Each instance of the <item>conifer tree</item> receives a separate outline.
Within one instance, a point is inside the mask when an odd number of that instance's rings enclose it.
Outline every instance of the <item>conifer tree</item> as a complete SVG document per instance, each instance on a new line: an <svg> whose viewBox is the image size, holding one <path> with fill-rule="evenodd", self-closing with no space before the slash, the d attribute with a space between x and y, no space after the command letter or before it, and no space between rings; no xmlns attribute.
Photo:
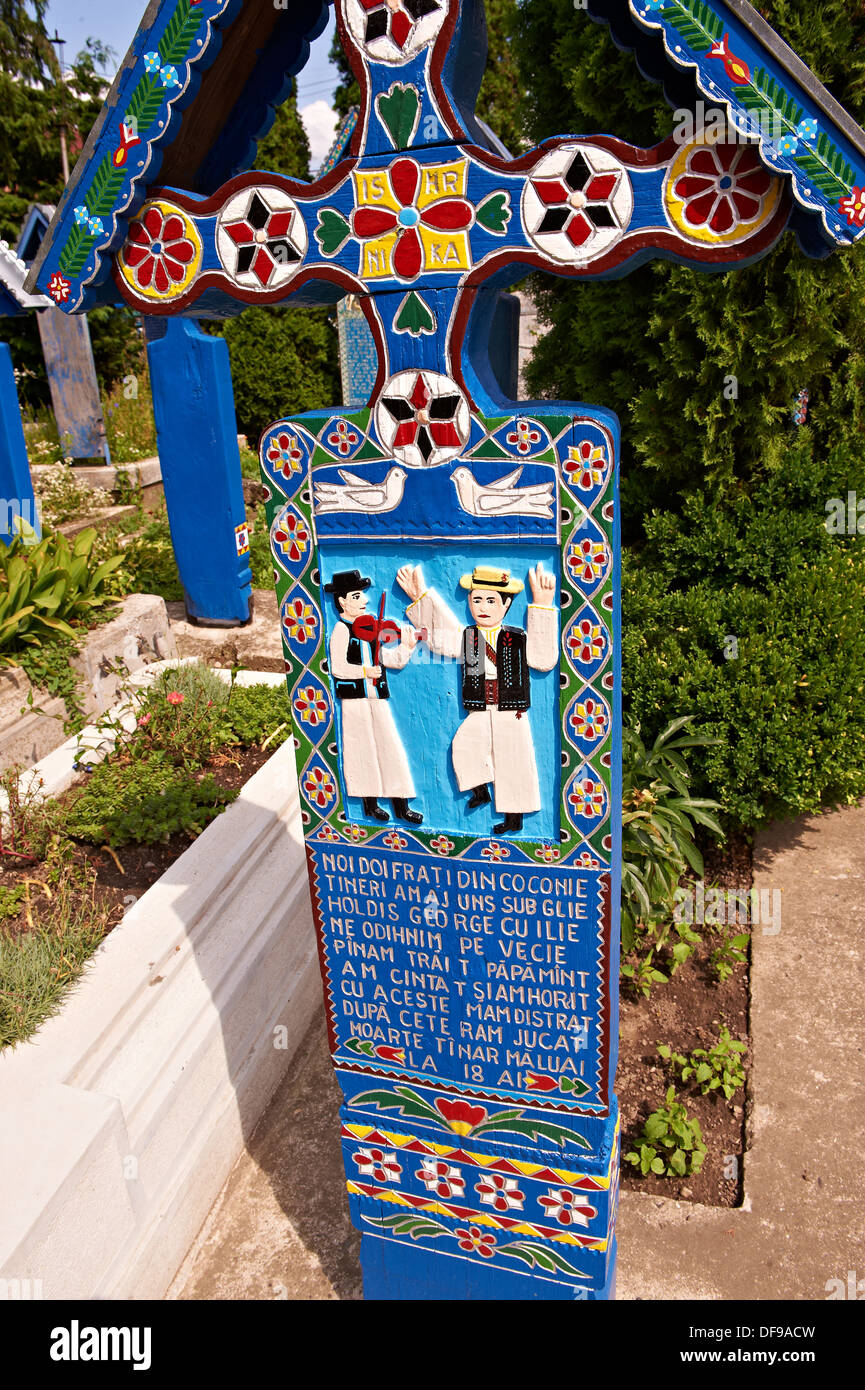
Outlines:
<svg viewBox="0 0 865 1390"><path fill-rule="evenodd" d="M678 508L690 490L726 495L777 466L790 448L792 406L801 389L810 391L809 425L797 441L824 452L841 440L862 449L865 420L865 256L841 251L822 263L808 259L788 233L771 256L751 268L714 276L658 261L619 281L564 285L539 278L534 290L548 333L538 344L528 374L533 393L600 404L615 409L623 426L623 506L627 536L641 537L643 517L654 508ZM639 145L655 143L673 131L673 114L660 93L638 71L632 55L617 50L604 27L595 24L568 0L523 0L515 45L527 93L526 122L533 141L555 132L612 133ZM865 117L865 8L836 0L815 7L811 0L766 0L761 11L857 119Z"/></svg>

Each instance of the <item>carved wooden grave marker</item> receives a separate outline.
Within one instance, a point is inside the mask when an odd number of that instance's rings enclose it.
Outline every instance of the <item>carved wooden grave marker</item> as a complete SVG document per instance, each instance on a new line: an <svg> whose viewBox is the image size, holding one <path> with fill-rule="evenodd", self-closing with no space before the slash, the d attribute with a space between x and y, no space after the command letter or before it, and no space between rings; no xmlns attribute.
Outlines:
<svg viewBox="0 0 865 1390"><path fill-rule="evenodd" d="M301 802L333 1060L344 1097L340 1120L352 1217L360 1232L367 1297L603 1299L614 1292L618 1117L615 1094L620 813L620 652L617 421L586 405L508 401L493 328L501 290L531 269L584 278L623 274L656 254L717 271L764 255L790 223L812 254L862 234L865 197L856 185L865 139L790 53L723 3L588 3L649 66L692 67L703 92L727 103L734 124L763 101L799 123L801 134L761 147L705 131L643 151L610 136L553 138L515 160L498 153L472 111L484 61L483 5L468 0L338 0L339 33L361 87L362 105L348 156L310 185L260 171L206 179L244 131L222 130L206 160L201 129L172 149L173 168L188 171L188 190L152 187L115 258L114 280L128 301L152 314L236 312L238 303L321 302L356 295L377 345L377 376L367 407L280 420L260 445L297 750ZM201 43L222 32L239 87L278 94L272 68L231 37L241 5L204 0ZM165 5L143 41L158 42L128 82L162 74L185 0ZM249 21L287 45L288 20L251 8ZM322 28L314 8L293 22L301 36ZM63 271L54 249L40 270L47 283ZM784 77L795 99L755 61L755 53ZM88 295L67 281L76 306Z"/></svg>

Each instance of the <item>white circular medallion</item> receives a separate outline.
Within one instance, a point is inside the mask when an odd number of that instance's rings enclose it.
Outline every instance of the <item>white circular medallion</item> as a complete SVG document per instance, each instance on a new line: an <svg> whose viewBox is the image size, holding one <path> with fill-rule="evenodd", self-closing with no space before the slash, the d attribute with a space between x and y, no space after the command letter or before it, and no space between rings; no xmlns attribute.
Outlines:
<svg viewBox="0 0 865 1390"><path fill-rule="evenodd" d="M219 214L216 231L216 250L225 273L242 288L263 293L282 288L293 278L301 267L308 245L308 238L303 218L294 200L281 189L271 186L258 186L243 190L230 198Z"/></svg>
<svg viewBox="0 0 865 1390"><path fill-rule="evenodd" d="M393 457L410 468L432 468L452 459L464 449L469 440L471 424L470 410L464 395L454 381L446 376L427 370L410 369L398 373L387 382L375 406L375 425L381 444Z"/></svg>
<svg viewBox="0 0 865 1390"><path fill-rule="evenodd" d="M553 149L539 159L524 187L521 209L524 228L534 245L547 257L566 264L586 264L601 257L625 234L633 213L633 189L627 170L613 155L595 146L570 143Z"/></svg>

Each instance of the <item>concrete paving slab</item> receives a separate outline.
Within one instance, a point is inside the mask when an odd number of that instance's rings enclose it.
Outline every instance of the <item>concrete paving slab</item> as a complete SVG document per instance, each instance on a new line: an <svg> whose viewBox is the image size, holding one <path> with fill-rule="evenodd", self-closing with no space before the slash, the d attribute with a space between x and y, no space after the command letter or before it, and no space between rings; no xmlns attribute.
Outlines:
<svg viewBox="0 0 865 1390"><path fill-rule="evenodd" d="M275 594L272 590L254 590L253 595L253 617L245 626L232 628L203 626L188 621L183 602L169 603L167 608L179 654L183 657L198 657L210 665L228 668L241 661L248 670L284 672L280 619Z"/></svg>
<svg viewBox="0 0 865 1390"><path fill-rule="evenodd" d="M764 893L780 892L781 921L754 927L751 977L752 1083L744 1173L744 1205L731 1211L625 1191L620 1211L618 1297L622 1300L823 1300L855 1271L864 1279L865 1184L860 1157L865 1146L862 1003L865 992L865 811L864 805L773 826L756 838L753 886ZM173 1285L170 1297L185 1299L355 1299L362 1296L358 1263L359 1236L349 1224L338 1136L339 1091L331 1071L322 1014L317 1019Z"/></svg>

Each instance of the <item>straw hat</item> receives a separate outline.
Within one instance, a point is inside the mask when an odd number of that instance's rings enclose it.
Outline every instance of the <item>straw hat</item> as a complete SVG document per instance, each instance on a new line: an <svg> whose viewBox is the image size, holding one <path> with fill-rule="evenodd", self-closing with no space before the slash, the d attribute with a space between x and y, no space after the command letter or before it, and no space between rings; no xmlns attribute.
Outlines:
<svg viewBox="0 0 865 1390"><path fill-rule="evenodd" d="M466 574L461 577L460 582L461 587L468 590L481 589L492 589L506 595L515 595L524 589L523 581L511 577L509 572L492 566L480 565L475 567L471 574Z"/></svg>

